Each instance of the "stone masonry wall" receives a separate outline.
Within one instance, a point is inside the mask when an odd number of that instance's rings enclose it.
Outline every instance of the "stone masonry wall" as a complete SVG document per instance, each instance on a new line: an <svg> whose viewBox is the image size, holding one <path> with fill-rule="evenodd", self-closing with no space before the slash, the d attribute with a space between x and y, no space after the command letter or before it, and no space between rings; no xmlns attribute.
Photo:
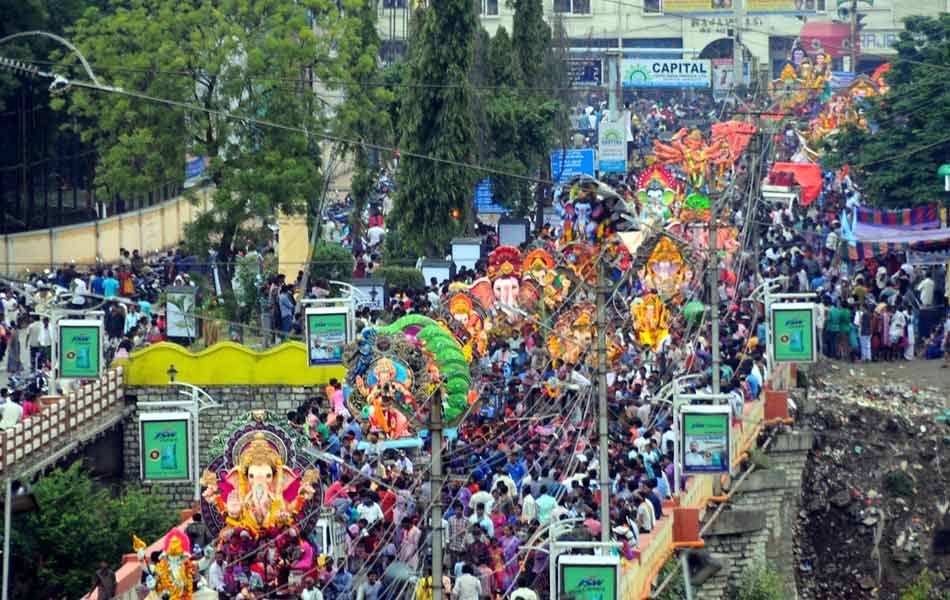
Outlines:
<svg viewBox="0 0 950 600"><path fill-rule="evenodd" d="M263 409L276 412L282 415L294 410L321 391L322 386L270 386L207 386L203 388L220 406L202 411L199 422L199 432L201 452L199 468L204 468L206 461L204 450L216 434L225 428L237 416L250 410ZM140 476L140 455L138 419L138 409L124 422L123 445L125 479L129 482L138 481ZM170 504L176 508L189 507L192 502L194 485L190 482L177 483L161 483L143 484L145 488L168 498ZM130 402L133 395L138 402L187 399L180 393L181 388L166 386L147 387L143 386L127 386L126 393Z"/></svg>
<svg viewBox="0 0 950 600"><path fill-rule="evenodd" d="M794 528L800 508L802 472L814 439L813 433L809 430L777 434L768 451L768 468L759 468L746 479L733 497L730 504L719 516L705 536L706 550L724 567L698 589L696 597L702 600L724 600L731 597L730 591L739 587L747 570L757 563L766 562L781 574L785 585L785 598L797 598L795 586L795 570L798 564L794 552Z"/></svg>

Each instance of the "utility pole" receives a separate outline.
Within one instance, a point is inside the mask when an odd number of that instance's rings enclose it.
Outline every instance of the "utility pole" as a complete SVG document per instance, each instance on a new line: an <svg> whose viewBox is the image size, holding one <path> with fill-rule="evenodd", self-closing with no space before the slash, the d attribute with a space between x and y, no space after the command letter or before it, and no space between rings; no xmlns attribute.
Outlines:
<svg viewBox="0 0 950 600"><path fill-rule="evenodd" d="M605 55L605 64L607 77L608 101L608 108L611 120L616 120L622 109L622 99L623 97L622 88L621 65L622 55L618 52L607 52Z"/></svg>
<svg viewBox="0 0 950 600"><path fill-rule="evenodd" d="M733 43L733 90L729 91L735 94L735 89L740 83L744 83L744 56L740 34L740 29L743 25L745 14L745 0L734 0L733 4L735 12L735 22L732 39Z"/></svg>
<svg viewBox="0 0 950 600"><path fill-rule="evenodd" d="M442 395L440 391L436 391L431 398L429 432L431 439L431 453L430 492L432 500L432 573L431 578L432 600L444 600L443 577L443 564L442 491L443 482L442 465L443 423Z"/></svg>
<svg viewBox="0 0 950 600"><path fill-rule="evenodd" d="M606 268L605 259L601 257L597 272L596 323L597 331L597 380L598 402L599 474L600 501L601 542L610 543L611 531L609 493L610 486L608 445L609 441L607 407L607 390L606 367L607 354L606 343L606 279L605 274Z"/></svg>
<svg viewBox="0 0 950 600"><path fill-rule="evenodd" d="M719 206L720 194L715 191L710 194L710 219L708 229L708 245L710 256L709 265L710 308L711 330L712 374L712 394L716 395L720 393L720 352L719 329L719 295L718 291L719 283L718 230Z"/></svg>

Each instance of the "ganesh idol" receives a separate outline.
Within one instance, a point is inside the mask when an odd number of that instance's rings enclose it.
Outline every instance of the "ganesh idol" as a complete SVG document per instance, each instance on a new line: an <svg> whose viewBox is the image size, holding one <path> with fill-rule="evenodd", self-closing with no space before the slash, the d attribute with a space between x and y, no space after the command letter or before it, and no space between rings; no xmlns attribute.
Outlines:
<svg viewBox="0 0 950 600"><path fill-rule="evenodd" d="M241 451L236 466L220 480L211 472L206 472L201 481L205 487L203 498L211 507L225 516L226 527L245 529L256 537L263 531L274 527L281 528L292 524L306 502L315 495L314 484L317 480L316 470L308 470L299 478L284 462L281 454L263 432L257 432ZM300 485L291 485L298 481Z"/></svg>

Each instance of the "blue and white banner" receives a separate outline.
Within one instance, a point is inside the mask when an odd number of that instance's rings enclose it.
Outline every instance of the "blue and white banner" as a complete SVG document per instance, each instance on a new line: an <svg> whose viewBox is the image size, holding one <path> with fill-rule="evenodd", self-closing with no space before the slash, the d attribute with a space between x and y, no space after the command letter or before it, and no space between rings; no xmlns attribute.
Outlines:
<svg viewBox="0 0 950 600"><path fill-rule="evenodd" d="M574 175L585 174L593 177L595 172L595 150L590 148L582 149L565 149L553 150L550 155L550 163L552 178L558 185L562 185Z"/></svg>
<svg viewBox="0 0 950 600"><path fill-rule="evenodd" d="M711 88L711 61L703 59L692 60L656 59L626 59L622 61L621 78L624 87L647 88Z"/></svg>

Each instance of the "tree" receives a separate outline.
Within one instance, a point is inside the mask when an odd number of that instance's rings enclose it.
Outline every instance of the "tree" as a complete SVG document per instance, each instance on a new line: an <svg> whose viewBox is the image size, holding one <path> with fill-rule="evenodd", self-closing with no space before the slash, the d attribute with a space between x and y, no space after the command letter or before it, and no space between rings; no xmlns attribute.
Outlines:
<svg viewBox="0 0 950 600"><path fill-rule="evenodd" d="M891 90L883 96L865 101L865 114L870 125L869 131L852 124L826 142L825 166L836 169L848 164L864 191L865 200L881 206L898 208L929 202L940 189L936 171L941 164L946 163L950 145L946 133L950 127L950 87L946 80L944 68L950 66L950 13L936 17L913 16L908 18L896 44L897 57L891 61L891 68L885 77Z"/></svg>
<svg viewBox="0 0 950 600"><path fill-rule="evenodd" d="M550 80L545 74L545 57L549 50L551 39L551 27L544 21L542 0L511 0L510 4L514 7L513 23L512 44L514 51L514 61L522 81L529 86L536 86Z"/></svg>
<svg viewBox="0 0 950 600"><path fill-rule="evenodd" d="M395 198L394 210L402 238L411 248L431 256L443 256L452 239L473 223L473 189L477 174L466 164L473 163L472 149L475 135L471 110L472 90L467 76L472 62L473 37L478 29L474 4L468 0L432 0L427 7L416 12L408 59L408 73L400 117L402 124L401 148L405 153L400 160L398 179L399 188ZM445 162L429 160L419 155L435 157Z"/></svg>
<svg viewBox="0 0 950 600"><path fill-rule="evenodd" d="M18 575L18 585L31 591L18 597L46 597L56 591L71 598L78 598L90 591L94 572L103 559L116 569L124 553L131 552L131 533L149 541L159 538L176 524L175 516L164 497L133 488L118 498L110 498L106 490L98 488L79 460L64 470L57 469L39 479L32 489L39 509L16 521L13 534L15 571Z"/></svg>
<svg viewBox="0 0 950 600"><path fill-rule="evenodd" d="M76 117L83 138L97 144L100 158L96 174L97 183L115 191L136 193L182 177L186 153L210 159L210 177L216 186L213 193L214 210L202 216L191 230L191 235L214 244L220 260L229 260L235 239L243 228L259 228L276 212L295 213L305 209L320 186L320 138L297 130L321 131L324 102L312 92L313 76L335 76L340 66L333 60L330 45L339 32L336 5L315 0L208 0L181 3L175 0L129 0L107 15L93 7L75 24L71 34L78 46L98 64L120 66L109 71L107 82L128 91L200 106L204 112L113 93L78 89L61 105ZM298 130L269 127L257 122L257 118L275 121ZM228 287L232 269L226 267L222 280ZM224 113L242 118L227 118Z"/></svg>

